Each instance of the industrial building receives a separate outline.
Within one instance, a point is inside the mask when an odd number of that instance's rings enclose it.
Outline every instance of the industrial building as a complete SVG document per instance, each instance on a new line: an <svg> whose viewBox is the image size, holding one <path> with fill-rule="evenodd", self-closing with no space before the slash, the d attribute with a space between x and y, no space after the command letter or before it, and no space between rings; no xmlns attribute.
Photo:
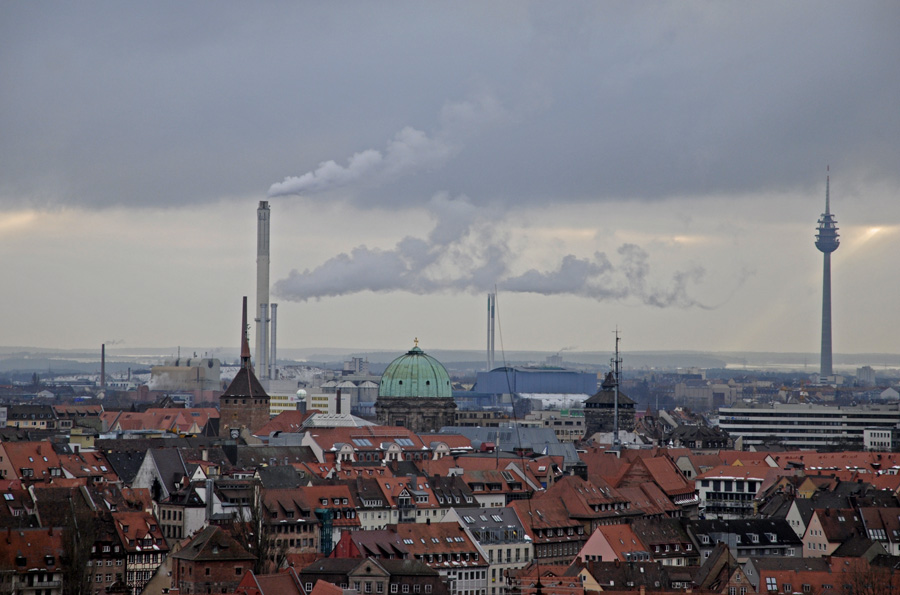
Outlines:
<svg viewBox="0 0 900 595"><path fill-rule="evenodd" d="M220 360L216 358L197 357L195 353L194 357L178 357L165 360L164 365L151 367L151 376L149 384L151 390L168 391L221 391L223 387L220 375Z"/></svg>
<svg viewBox="0 0 900 595"><path fill-rule="evenodd" d="M475 383L471 391L454 391L453 395L460 409L504 408L511 409L513 397L534 400L536 409L555 409L579 407L588 397L596 392L598 385L597 376L591 373L555 368L535 368L510 366L477 373Z"/></svg>

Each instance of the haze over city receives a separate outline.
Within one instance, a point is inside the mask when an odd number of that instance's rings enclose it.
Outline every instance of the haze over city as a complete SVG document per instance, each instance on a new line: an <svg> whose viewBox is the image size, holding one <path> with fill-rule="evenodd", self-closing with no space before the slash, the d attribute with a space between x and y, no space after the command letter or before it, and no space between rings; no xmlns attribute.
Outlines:
<svg viewBox="0 0 900 595"><path fill-rule="evenodd" d="M237 346L241 297L255 293L257 203L270 201L272 301L278 301L280 346L407 349L418 336L424 349L480 349L484 344L485 293L497 287L503 347L518 350L610 350L617 326L628 350L818 352L820 337L822 254L814 246L816 221L824 210L826 167L831 166L831 202L842 240L831 261L834 353L896 353L900 286L895 258L900 251L900 113L897 109L900 6L895 3L521 3L244 5L238 3L32 4L0 3L0 162L0 275L6 282L0 305L6 314L0 345L71 348L90 346Z"/></svg>

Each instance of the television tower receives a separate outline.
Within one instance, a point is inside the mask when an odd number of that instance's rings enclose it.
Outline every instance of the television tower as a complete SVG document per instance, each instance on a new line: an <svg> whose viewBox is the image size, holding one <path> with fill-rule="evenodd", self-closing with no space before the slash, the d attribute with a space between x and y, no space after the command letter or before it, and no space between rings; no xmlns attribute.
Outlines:
<svg viewBox="0 0 900 595"><path fill-rule="evenodd" d="M824 257L823 280L822 325L820 376L833 376L832 357L831 300L831 254L839 247L839 237L837 223L830 211L830 172L826 177L826 205L825 212L818 221L818 225L815 245L819 251L823 252Z"/></svg>

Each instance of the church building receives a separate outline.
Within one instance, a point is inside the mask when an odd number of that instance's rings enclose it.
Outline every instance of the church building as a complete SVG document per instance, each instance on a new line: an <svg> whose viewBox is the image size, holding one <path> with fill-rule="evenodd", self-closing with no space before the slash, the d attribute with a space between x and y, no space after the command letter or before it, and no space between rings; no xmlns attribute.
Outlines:
<svg viewBox="0 0 900 595"><path fill-rule="evenodd" d="M416 433L438 431L441 427L455 425L455 415L456 405L453 399L449 375L442 364L419 348L417 339L415 345L410 351L394 360L386 369L381 378L375 409L378 425L405 427Z"/></svg>

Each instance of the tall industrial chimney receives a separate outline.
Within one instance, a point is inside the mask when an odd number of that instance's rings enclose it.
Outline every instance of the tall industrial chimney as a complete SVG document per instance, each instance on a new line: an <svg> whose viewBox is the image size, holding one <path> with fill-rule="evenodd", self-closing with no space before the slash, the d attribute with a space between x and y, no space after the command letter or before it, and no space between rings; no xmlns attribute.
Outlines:
<svg viewBox="0 0 900 595"><path fill-rule="evenodd" d="M105 344L101 344L101 363L100 382L100 386L101 390L105 389L106 376L105 367Z"/></svg>
<svg viewBox="0 0 900 595"><path fill-rule="evenodd" d="M269 361L267 334L269 321L267 314L269 299L270 240L270 210L268 201L260 201L257 213L258 218L257 267L257 306L255 310L256 316L256 369L260 371L260 378L268 377Z"/></svg>
<svg viewBox="0 0 900 595"><path fill-rule="evenodd" d="M270 318L271 322L270 329L270 347L269 358L270 366L268 376L269 379L277 379L276 366L276 341L277 319L276 313L278 304L276 303L270 303Z"/></svg>
<svg viewBox="0 0 900 595"><path fill-rule="evenodd" d="M488 293L487 321L487 371L491 371L494 367L495 339L495 320L496 298L496 293Z"/></svg>

